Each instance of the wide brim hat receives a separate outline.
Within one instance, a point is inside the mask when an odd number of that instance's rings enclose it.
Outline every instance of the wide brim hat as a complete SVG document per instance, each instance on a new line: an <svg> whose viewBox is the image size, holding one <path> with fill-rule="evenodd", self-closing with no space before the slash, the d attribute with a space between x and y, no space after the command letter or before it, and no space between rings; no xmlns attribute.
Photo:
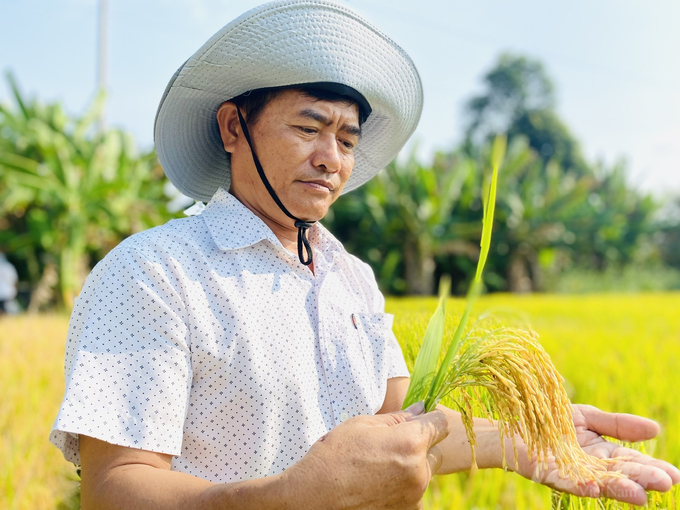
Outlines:
<svg viewBox="0 0 680 510"><path fill-rule="evenodd" d="M278 0L252 9L222 28L179 68L167 86L157 112L155 126L155 146L161 164L167 176L182 193L197 200L207 202L219 187L229 189L231 180L230 162L223 146L216 117L217 109L222 103L251 90L311 83L339 83L355 89L367 100L372 110L362 127L362 136L355 150L355 167L342 193L351 191L372 178L394 158L415 130L421 114L423 100L422 85L414 63L400 47L378 29L345 6L326 0Z"/></svg>

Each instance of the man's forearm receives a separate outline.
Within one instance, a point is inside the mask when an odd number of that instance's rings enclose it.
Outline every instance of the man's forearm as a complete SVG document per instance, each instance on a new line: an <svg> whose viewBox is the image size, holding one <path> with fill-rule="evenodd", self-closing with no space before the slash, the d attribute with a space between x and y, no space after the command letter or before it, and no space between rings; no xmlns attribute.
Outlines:
<svg viewBox="0 0 680 510"><path fill-rule="evenodd" d="M142 508L151 510L158 509L168 510L173 509L184 510L193 509L207 510L233 508L244 509L279 509L296 508L294 498L295 492L290 489L285 473L265 478L233 483L217 484L183 473L146 465L123 465L111 470L106 478L95 484L88 483L87 475L83 472L82 506L83 510L94 509L119 509Z"/></svg>
<svg viewBox="0 0 680 510"><path fill-rule="evenodd" d="M278 475L237 483L217 484L183 473L171 471L172 455L114 445L88 436L79 436L82 467L82 509L126 509L130 508L159 509L237 509L328 510L417 508L431 475L438 465L430 454L432 447L443 440L448 433L448 418L441 412L423 413L421 407L378 416L359 416L339 424L313 444L304 457Z"/></svg>
<svg viewBox="0 0 680 510"><path fill-rule="evenodd" d="M449 422L450 434L438 445L442 452L443 462L437 474L447 474L469 470L471 466L471 450L467 435L459 413L443 406L437 407L445 413ZM477 445L475 451L478 468L502 468L502 453L501 444L497 427L486 419L480 418L474 418L474 426ZM506 453L506 458L513 455L511 451Z"/></svg>

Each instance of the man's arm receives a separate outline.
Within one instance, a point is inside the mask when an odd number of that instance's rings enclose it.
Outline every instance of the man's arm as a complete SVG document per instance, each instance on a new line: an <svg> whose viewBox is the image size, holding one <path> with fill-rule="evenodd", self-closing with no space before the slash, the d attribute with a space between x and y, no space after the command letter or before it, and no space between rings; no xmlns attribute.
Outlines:
<svg viewBox="0 0 680 510"><path fill-rule="evenodd" d="M342 423L316 442L302 460L276 476L236 483L218 484L170 470L171 456L114 445L86 436L80 436L80 450L82 465L82 508L113 509L141 508L150 509L213 509L222 508L245 509L324 509L381 508L417 509L431 477L440 467L441 458L433 447L448 434L448 419L440 412L422 414L422 405L416 405L413 409L379 416L360 416Z"/></svg>
<svg viewBox="0 0 680 510"><path fill-rule="evenodd" d="M516 438L519 465L515 466L511 439L506 439L505 451L508 469L517 471L520 475L556 489L582 496L597 497L604 496L639 505L646 504L645 490L668 491L673 484L680 483L680 471L670 464L605 440L602 435L633 442L650 439L658 434L659 426L651 420L633 415L603 412L591 406L575 405L573 409L573 417L579 443L587 454L602 458L623 457L627 459L612 467L625 474L628 478L613 480L602 488L595 484L577 485L568 480L559 478L556 465L551 463L548 469L536 472L535 463L527 458L527 450L520 438ZM435 447L441 452L442 462L437 474L446 474L468 470L471 466L471 454L469 442L459 413L443 406L438 406L449 422L450 434ZM476 450L478 468L500 468L502 464L502 452L500 440L496 426L485 419L474 419L477 445ZM389 380L384 406L379 412L388 412L401 408L410 379L403 377Z"/></svg>
<svg viewBox="0 0 680 510"><path fill-rule="evenodd" d="M442 455L442 465L436 474L447 474L469 470L471 466L471 448L459 413L443 406L437 406L444 413L448 420L450 433L437 447ZM502 468L502 452L497 428L486 419L474 418L476 438L478 444L476 449L477 459L478 468ZM395 412L402 408L410 379L406 377L388 379L385 402L377 414Z"/></svg>
<svg viewBox="0 0 680 510"><path fill-rule="evenodd" d="M280 502L288 500L286 493L287 484L283 482L283 476L274 476L245 483L215 484L191 475L170 470L172 456L163 454L115 445L93 438L80 435L80 451L82 464L81 479L81 503L84 510L90 509L163 508L168 509L257 508L281 508Z"/></svg>

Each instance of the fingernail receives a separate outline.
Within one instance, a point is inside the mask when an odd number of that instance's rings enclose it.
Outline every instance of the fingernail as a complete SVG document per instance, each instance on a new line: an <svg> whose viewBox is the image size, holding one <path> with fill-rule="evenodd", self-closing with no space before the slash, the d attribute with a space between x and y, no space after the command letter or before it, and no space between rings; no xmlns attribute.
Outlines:
<svg viewBox="0 0 680 510"><path fill-rule="evenodd" d="M415 416L417 416L424 413L425 409L424 404L421 400L421 402L417 402L411 405L407 408L404 410Z"/></svg>

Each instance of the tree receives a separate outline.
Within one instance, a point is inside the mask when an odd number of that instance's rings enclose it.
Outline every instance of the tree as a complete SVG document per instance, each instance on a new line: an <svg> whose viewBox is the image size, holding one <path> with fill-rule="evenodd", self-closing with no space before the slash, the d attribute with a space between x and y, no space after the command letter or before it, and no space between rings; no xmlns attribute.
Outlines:
<svg viewBox="0 0 680 510"><path fill-rule="evenodd" d="M544 268L547 258L555 259L556 253L567 254L575 240L574 229L591 214L583 205L595 184L592 178L570 174L566 177L557 163L552 161L545 169L541 157L529 145L526 137L515 137L509 144L504 162L499 173L496 212L492 248L489 255L487 278L487 283L492 289L524 292L542 289ZM480 207L483 172L477 172L465 182L460 199L451 213L452 233L471 242L478 238L482 211ZM441 272L455 273L459 268L472 266L474 261L467 262L456 257L440 261ZM481 161L488 161L490 145L481 148Z"/></svg>
<svg viewBox="0 0 680 510"><path fill-rule="evenodd" d="M656 206L651 197L639 194L628 187L624 166L604 167L584 175L565 171L554 159L547 163L529 144L525 136L517 136L510 142L498 179L498 192L492 247L487 264L486 282L490 289L517 292L544 290L546 272L555 273L578 265L603 269L610 265L634 262L652 228L652 215ZM372 181L337 201L325 222L351 251L372 264L382 289L391 293L432 294L438 275L452 274L455 290L464 291L476 265L481 228L483 179L489 168L491 144L479 149L480 157L475 162L462 151L438 155L431 166L421 165L413 154L404 162L394 161Z"/></svg>
<svg viewBox="0 0 680 510"><path fill-rule="evenodd" d="M325 222L353 253L368 260L373 264L383 289L395 293L430 295L435 289L435 257L445 254L457 253L474 254L478 252L477 246L455 236L448 228L451 212L458 199L464 182L474 170L470 159L461 154L439 155L431 168L417 162L414 150L405 162L393 161L369 183L338 200Z"/></svg>
<svg viewBox="0 0 680 510"><path fill-rule="evenodd" d="M482 78L486 88L484 93L469 100L466 108L470 118L466 131L466 138L478 146L482 145L497 133L507 133L516 120L529 111L551 110L555 107L554 87L543 66L539 61L520 56L504 53L499 58L495 66Z"/></svg>
<svg viewBox="0 0 680 510"><path fill-rule="evenodd" d="M26 101L11 75L8 79L13 94L14 106L0 105L0 129L3 135L0 145L0 213L7 228L0 234L0 242L4 249L27 261L28 276L35 286L48 267L57 268L60 302L70 308L93 261L98 260L125 236L166 220L169 216L162 206L162 173L153 153L138 155L129 136L118 130L110 130L94 134L93 124L105 99L100 95L81 118L70 118L58 103L44 105L36 100Z"/></svg>
<svg viewBox="0 0 680 510"><path fill-rule="evenodd" d="M636 260L640 247L644 241L651 237L655 229L654 215L659 206L651 195L637 191L630 187L627 181L627 169L623 161L609 168L602 166L595 169L595 184L587 198L587 206L590 210L589 223L579 235L580 244L574 258L576 262L601 270L610 265L620 266L640 261Z"/></svg>
<svg viewBox="0 0 680 510"><path fill-rule="evenodd" d="M680 270L680 197L677 197L664 207L664 214L660 220L657 229L657 242L660 248L660 254L663 261L670 266Z"/></svg>
<svg viewBox="0 0 680 510"><path fill-rule="evenodd" d="M470 121L466 128L464 145L469 154L473 154L498 133L506 133L510 140L517 136L523 136L527 138L529 146L539 154L546 163L551 160L556 160L564 171L575 171L584 176L587 172L587 166L582 157L578 143L555 111L556 103L554 86L541 62L527 57L505 53L500 56L495 66L483 78L485 89L483 93L470 99L465 107Z"/></svg>

